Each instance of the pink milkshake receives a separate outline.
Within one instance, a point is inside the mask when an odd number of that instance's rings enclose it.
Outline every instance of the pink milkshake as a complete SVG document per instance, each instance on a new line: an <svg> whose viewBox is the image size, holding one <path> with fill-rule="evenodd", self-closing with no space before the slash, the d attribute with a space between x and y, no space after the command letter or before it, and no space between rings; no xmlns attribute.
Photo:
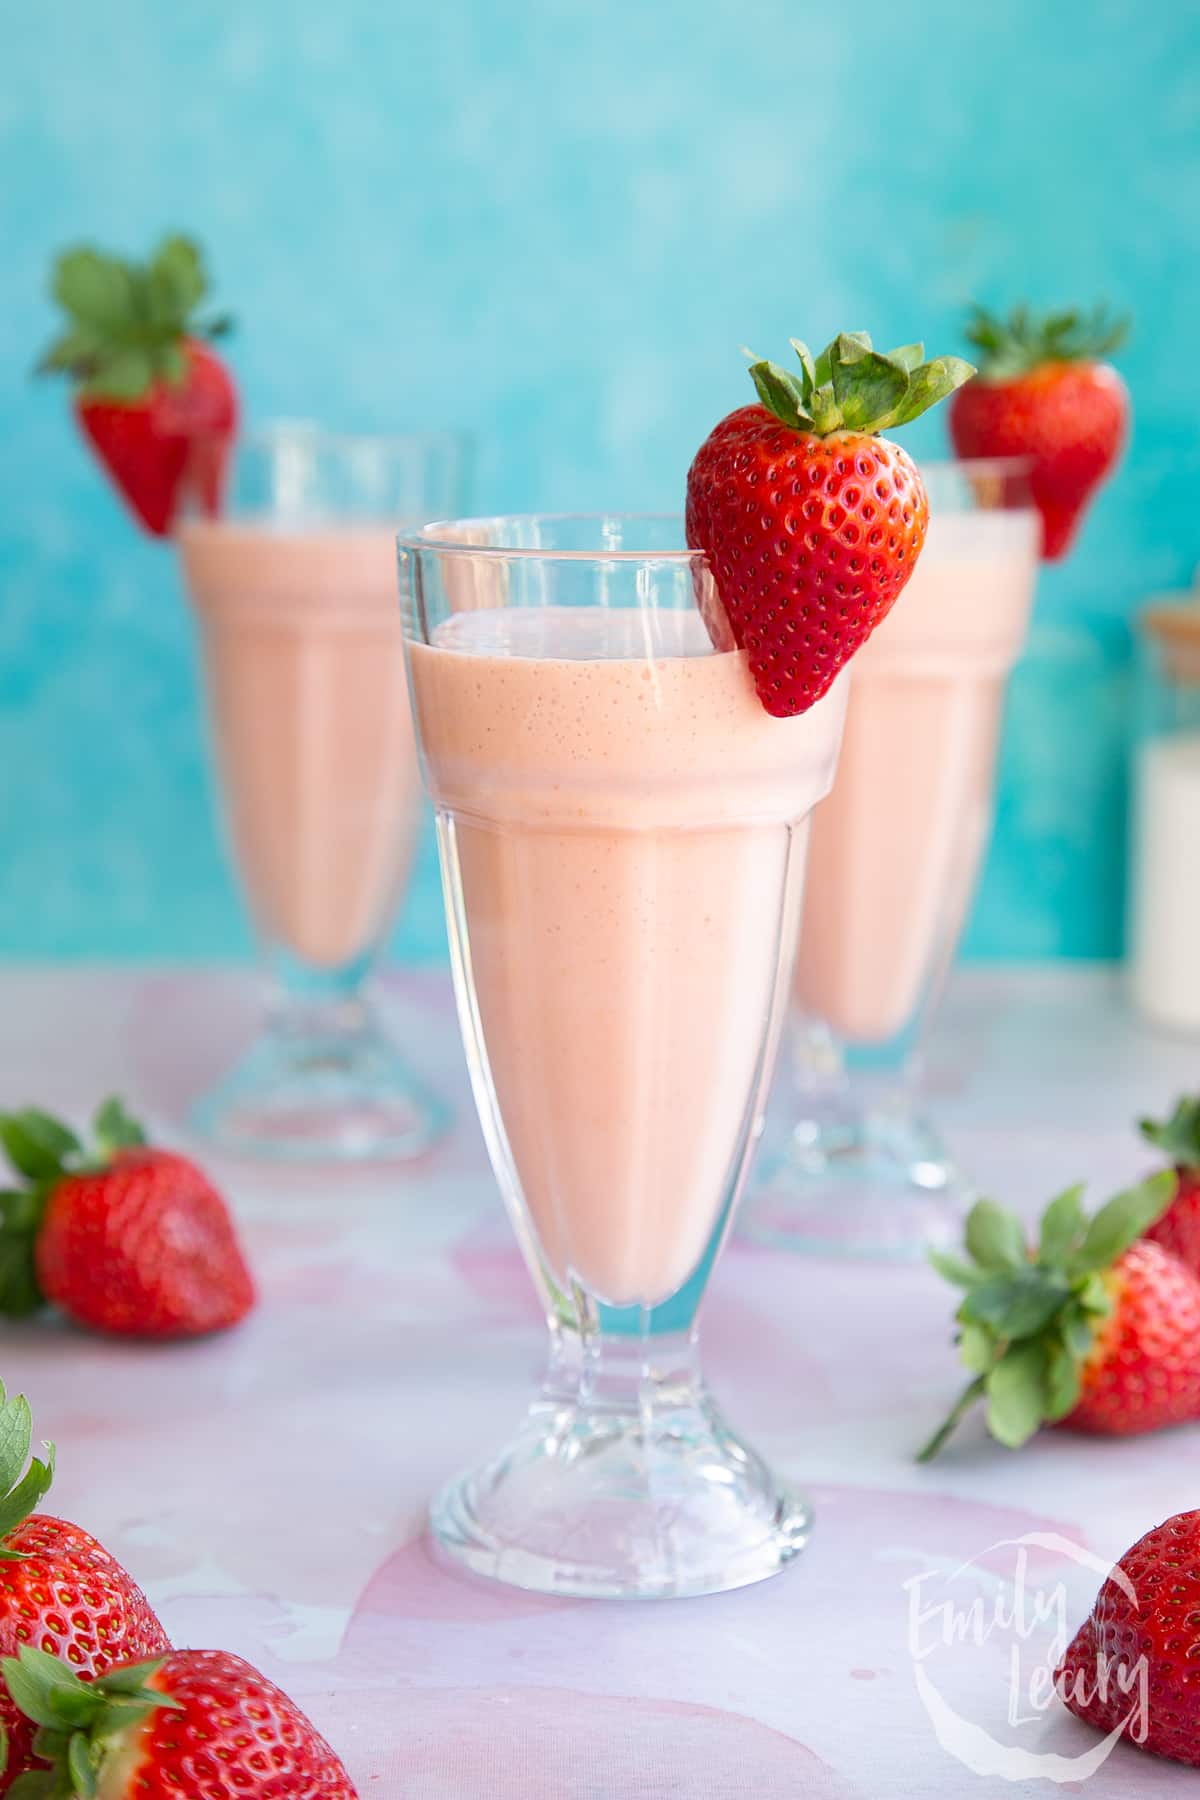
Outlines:
<svg viewBox="0 0 1200 1800"><path fill-rule="evenodd" d="M504 1156L527 1207L540 1257L559 1288L577 1283L611 1306L655 1306L677 1291L698 1267L725 1201L763 1055L785 948L795 933L808 813L829 787L844 703L840 688L801 719L772 720L757 702L740 655L714 654L697 611L663 614L658 652L649 660L638 611L545 607L458 612L410 650L414 704L431 794L440 813L455 938L470 974Z"/></svg>
<svg viewBox="0 0 1200 1800"><path fill-rule="evenodd" d="M199 1132L242 1154L350 1161L420 1153L444 1123L445 1109L407 1066L375 1011L366 982L401 901L420 815L419 779L406 681L395 538L397 523L456 502L464 448L452 434L382 437L333 435L304 424L282 424L237 442L217 518L203 482L176 532L182 571L200 629L214 755L233 858L272 981L262 1032L215 1088L197 1102L192 1115Z"/></svg>
<svg viewBox="0 0 1200 1800"><path fill-rule="evenodd" d="M320 969L338 969L372 948L389 924L407 875L419 813L419 779L406 686L395 568L395 534L385 526L276 530L263 521L185 523L178 536L185 576L202 629L213 738L237 868L261 939Z"/></svg>
<svg viewBox="0 0 1200 1800"><path fill-rule="evenodd" d="M815 816L795 987L798 1004L852 1044L887 1041L910 1022L941 955L951 952L959 934L990 828L994 771L1005 683L1025 637L1037 570L1039 526L1032 508L938 513L935 509L920 560L902 599L853 662L844 742L833 793Z"/></svg>

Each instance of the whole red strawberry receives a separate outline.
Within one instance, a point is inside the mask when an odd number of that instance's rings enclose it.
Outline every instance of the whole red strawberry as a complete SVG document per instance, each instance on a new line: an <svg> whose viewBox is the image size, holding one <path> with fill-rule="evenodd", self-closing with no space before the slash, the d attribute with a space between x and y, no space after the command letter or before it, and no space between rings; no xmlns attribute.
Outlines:
<svg viewBox="0 0 1200 1800"><path fill-rule="evenodd" d="M166 1635L142 1593L125 1571L91 1536L61 1519L31 1513L51 1484L53 1452L28 1462L33 1434L28 1403L22 1396L9 1399L0 1383L0 1656L15 1656L26 1644L49 1654L88 1682L117 1664L158 1655L170 1649ZM26 1771L43 1766L33 1753L34 1726L18 1709L0 1678L0 1729L7 1744L7 1758L0 1769L0 1796Z"/></svg>
<svg viewBox="0 0 1200 1800"><path fill-rule="evenodd" d="M1197 1706L1195 1673L1200 1652L1200 1509L1177 1514L1147 1533L1122 1557L1101 1588L1090 1615L1071 1642L1054 1681L1063 1703L1077 1716L1107 1734L1122 1728L1128 1740L1151 1753L1200 1767L1200 1710Z"/></svg>
<svg viewBox="0 0 1200 1800"><path fill-rule="evenodd" d="M768 712L779 717L805 712L825 693L841 668L885 617L911 574L927 533L928 504L920 474L904 450L877 433L912 420L971 376L972 366L952 357L925 362L921 344L878 354L866 333L841 334L815 360L802 342L791 340L800 362L799 376L760 360L749 370L763 404L741 407L718 424L695 456L687 478L686 528L688 545L705 553L733 642L746 653L758 696ZM717 648L727 648L727 637L701 599Z"/></svg>
<svg viewBox="0 0 1200 1800"><path fill-rule="evenodd" d="M1022 1445L1044 1422L1104 1435L1130 1435L1200 1418L1200 1280L1158 1244L1139 1240L1168 1207L1175 1189L1174 1173L1164 1172L1108 1202L1089 1222L1082 1209L1082 1187L1071 1188L1051 1202L1044 1213L1037 1247L1027 1247L1021 1222L988 1200L979 1201L967 1219L965 1260L930 1252L934 1268L967 1292L956 1314L960 1355L973 1377L945 1423L920 1453L920 1461L936 1454L967 1410L979 1399L986 1399L988 1430L1008 1448Z"/></svg>
<svg viewBox="0 0 1200 1800"><path fill-rule="evenodd" d="M40 360L39 373L66 373L77 385L75 407L78 423L117 489L146 530L159 537L170 533L187 484L210 513L217 508L238 412L235 386L225 365L204 340L229 329L224 317L198 323L194 315L207 295L208 281L200 251L188 238L165 238L147 264L134 263L87 248L72 249L56 260L51 293L67 316L66 328Z"/></svg>
<svg viewBox="0 0 1200 1800"><path fill-rule="evenodd" d="M117 1101L108 1101L96 1116L93 1149L87 1149L67 1126L35 1109L0 1116L0 1144L27 1187L0 1192L0 1312L21 1317L49 1300L76 1322L103 1332L154 1338L192 1337L236 1324L254 1304L254 1287L223 1200L195 1164L180 1155L147 1145L143 1132Z"/></svg>
<svg viewBox="0 0 1200 1800"><path fill-rule="evenodd" d="M1200 1276L1200 1100L1183 1097L1178 1100L1170 1118L1163 1123L1143 1119L1140 1128L1143 1136L1167 1157L1177 1173L1177 1191L1172 1204L1147 1233L1148 1237L1176 1255L1195 1275Z"/></svg>
<svg viewBox="0 0 1200 1800"><path fill-rule="evenodd" d="M1055 561L1067 551L1094 491L1114 466L1127 434L1129 398L1121 376L1102 359L1125 341L1126 322L1110 320L1101 309L1089 316L1073 311L1039 317L1019 307L1004 321L978 308L967 329L967 337L980 353L980 376L953 399L949 425L956 452L965 458L1021 456L1031 458L1031 489L1043 520L1043 558Z"/></svg>
<svg viewBox="0 0 1200 1800"><path fill-rule="evenodd" d="M87 1686L63 1680L62 1665L29 1649L0 1665L11 1692L27 1714L43 1723L38 1745L54 1769L58 1786L46 1786L47 1797L114 1800L222 1800L357 1800L357 1793L341 1761L301 1710L280 1689L237 1656L222 1651L179 1651L162 1660L124 1667Z"/></svg>

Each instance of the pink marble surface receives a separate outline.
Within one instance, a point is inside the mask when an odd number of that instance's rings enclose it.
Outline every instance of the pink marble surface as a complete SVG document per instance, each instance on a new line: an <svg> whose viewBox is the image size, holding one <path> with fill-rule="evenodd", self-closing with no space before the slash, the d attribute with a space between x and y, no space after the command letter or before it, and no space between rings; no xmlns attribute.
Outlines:
<svg viewBox="0 0 1200 1800"><path fill-rule="evenodd" d="M757 1588L709 1600L637 1605L545 1601L463 1578L434 1562L422 1535L429 1491L515 1424L539 1366L543 1332L492 1186L470 1105L444 977L398 977L388 987L396 1024L458 1107L458 1130L419 1165L352 1174L213 1165L239 1215L264 1290L261 1309L240 1333L194 1346L148 1349L90 1341L51 1321L4 1329L0 1373L34 1400L39 1427L59 1443L58 1508L98 1533L144 1582L176 1642L227 1646L249 1657L297 1695L343 1752L363 1795L431 1800L615 1800L621 1796L870 1800L894 1796L1174 1794L1197 1777L1120 1747L1095 1773L1083 1763L1096 1739L1055 1710L1023 1719L1015 1695L1052 1635L1005 1622L947 1648L938 1621L987 1617L1015 1587L1061 1603L1073 1627L1100 1581L1086 1555L1107 1562L1154 1521L1200 1501L1200 1429L1117 1445L1046 1434L1018 1457L993 1449L971 1428L940 1465L920 1470L911 1453L955 1386L946 1300L925 1270L797 1261L734 1244L714 1281L703 1327L710 1380L734 1421L817 1501L812 1545L788 1574ZM1110 1187L1143 1164L1126 1122L1196 1080L1196 1049L1135 1030L1100 971L1019 976L991 971L959 977L942 1019L933 1077L941 1116L962 1159L996 1192L1026 1205L1081 1175ZM100 1093L120 1088L174 1138L185 1099L220 1066L252 1021L253 984L229 972L0 971L0 1093L84 1114Z"/></svg>

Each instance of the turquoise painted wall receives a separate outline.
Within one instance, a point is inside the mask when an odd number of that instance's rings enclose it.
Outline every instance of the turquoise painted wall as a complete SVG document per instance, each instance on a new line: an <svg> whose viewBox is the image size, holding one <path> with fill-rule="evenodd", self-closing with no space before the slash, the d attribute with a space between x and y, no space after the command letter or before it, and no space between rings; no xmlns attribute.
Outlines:
<svg viewBox="0 0 1200 1800"><path fill-rule="evenodd" d="M251 415L315 415L348 429L451 423L478 433L477 504L490 508L678 505L690 452L717 417L748 394L738 345L781 351L792 332L817 340L844 326L951 347L965 300L1108 298L1135 311L1139 330L1122 364L1137 397L1136 441L1069 565L1044 574L1031 650L1012 692L995 842L969 937L974 955L1108 955L1118 947L1129 611L1147 591L1181 584L1200 560L1200 441L1189 351L1200 275L1200 9L1127 0L860 1L851 11L786 0L392 0L44 0L0 2L0 954L211 955L246 947L211 822L191 633L169 552L136 539L72 438L61 393L25 378L49 324L42 277L53 249L78 236L141 249L165 226L187 226L205 239L242 328L234 352ZM440 910L428 855L398 938L406 954L440 954ZM909 441L925 454L942 447L941 426L928 422Z"/></svg>

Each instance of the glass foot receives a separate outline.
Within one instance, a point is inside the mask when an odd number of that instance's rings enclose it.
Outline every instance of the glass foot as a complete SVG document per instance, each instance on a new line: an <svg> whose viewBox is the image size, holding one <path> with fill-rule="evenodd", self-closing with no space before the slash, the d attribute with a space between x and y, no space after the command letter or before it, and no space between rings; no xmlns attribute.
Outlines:
<svg viewBox="0 0 1200 1800"><path fill-rule="evenodd" d="M748 1585L776 1573L806 1545L812 1511L731 1433L702 1387L658 1387L648 1408L546 1392L530 1411L514 1440L497 1459L449 1484L433 1504L431 1522L434 1539L447 1554L476 1573L536 1592L578 1597L651 1599L709 1594Z"/></svg>
<svg viewBox="0 0 1200 1800"><path fill-rule="evenodd" d="M745 1202L740 1230L749 1240L802 1253L836 1256L920 1259L930 1247L949 1248L959 1244L972 1189L950 1160L935 1131L921 1120L885 1115L864 1120L803 1121L780 1156L766 1162L757 1190Z"/></svg>
<svg viewBox="0 0 1200 1800"><path fill-rule="evenodd" d="M230 1153L262 1158L311 1161L401 1160L418 1156L442 1133L449 1121L448 1109L424 1087L373 1020L346 1031L331 1027L269 1030L214 1089L193 1106L190 1122L198 1135Z"/></svg>

